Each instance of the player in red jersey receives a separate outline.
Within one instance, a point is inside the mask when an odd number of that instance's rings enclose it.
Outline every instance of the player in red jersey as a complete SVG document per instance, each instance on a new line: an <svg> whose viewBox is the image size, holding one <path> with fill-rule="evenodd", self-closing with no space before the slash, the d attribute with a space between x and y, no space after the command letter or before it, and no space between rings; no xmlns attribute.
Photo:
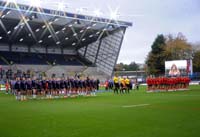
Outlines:
<svg viewBox="0 0 200 137"><path fill-rule="evenodd" d="M147 77L146 81L147 83L147 90L150 91L152 90L152 82L150 77Z"/></svg>
<svg viewBox="0 0 200 137"><path fill-rule="evenodd" d="M169 87L168 82L168 78L164 77L163 80L164 86L164 90L167 91L168 91L168 85Z"/></svg>
<svg viewBox="0 0 200 137"><path fill-rule="evenodd" d="M169 79L170 89L169 87L170 90L174 90L174 83L173 78L171 78Z"/></svg>
<svg viewBox="0 0 200 137"><path fill-rule="evenodd" d="M184 86L187 90L189 88L190 78L189 77L185 77L184 82L185 82Z"/></svg>

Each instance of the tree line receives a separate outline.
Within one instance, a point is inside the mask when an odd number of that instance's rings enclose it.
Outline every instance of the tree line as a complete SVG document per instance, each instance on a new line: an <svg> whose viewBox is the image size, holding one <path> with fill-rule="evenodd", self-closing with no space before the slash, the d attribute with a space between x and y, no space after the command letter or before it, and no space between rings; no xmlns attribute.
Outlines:
<svg viewBox="0 0 200 137"><path fill-rule="evenodd" d="M136 62L132 62L129 64L120 63L115 66L115 71L136 71L140 69L139 63L138 65Z"/></svg>
<svg viewBox="0 0 200 137"><path fill-rule="evenodd" d="M151 50L148 55L145 62L146 66L146 70L148 74L158 75L166 73L165 72L165 61L176 60L185 60L192 59L193 61L193 68L194 72L200 72L200 44L192 44L188 42L186 38L182 33L178 33L176 36L170 35L172 34L164 36L163 34L159 34L156 38L151 46Z"/></svg>

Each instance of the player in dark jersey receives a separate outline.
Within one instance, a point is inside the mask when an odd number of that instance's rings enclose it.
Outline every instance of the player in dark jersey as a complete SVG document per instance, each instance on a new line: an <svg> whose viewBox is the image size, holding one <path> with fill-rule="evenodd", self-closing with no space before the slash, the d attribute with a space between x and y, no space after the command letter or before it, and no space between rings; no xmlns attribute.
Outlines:
<svg viewBox="0 0 200 137"><path fill-rule="evenodd" d="M79 94L82 95L83 95L83 82L82 78L79 78L78 82L79 90Z"/></svg>
<svg viewBox="0 0 200 137"><path fill-rule="evenodd" d="M75 95L78 95L78 88L79 90L78 79L76 77L73 82L74 82L74 91Z"/></svg>
<svg viewBox="0 0 200 137"><path fill-rule="evenodd" d="M61 91L60 84L60 79L58 77L56 80L56 95L59 96L61 92L59 91Z"/></svg>
<svg viewBox="0 0 200 137"><path fill-rule="evenodd" d="M37 90L36 79L35 76L32 80L32 89L33 93L32 91L33 97L33 99L36 99L37 95Z"/></svg>
<svg viewBox="0 0 200 137"><path fill-rule="evenodd" d="M70 87L69 78L68 78L64 80L64 85L65 91L65 95L70 96L69 91L70 91Z"/></svg>
<svg viewBox="0 0 200 137"><path fill-rule="evenodd" d="M90 80L91 86L91 95L94 96L96 95L96 80L92 79Z"/></svg>
<svg viewBox="0 0 200 137"><path fill-rule="evenodd" d="M90 86L91 82L90 84L90 78L88 76L86 79L86 94L89 95L91 90L91 84Z"/></svg>
<svg viewBox="0 0 200 137"><path fill-rule="evenodd" d="M48 84L47 89L47 98L51 99L52 97L52 79L49 78L47 81L47 86Z"/></svg>
<svg viewBox="0 0 200 137"><path fill-rule="evenodd" d="M16 80L14 87L14 89L16 93L16 98L17 100L21 100L21 92L20 85L21 85L20 82L21 84L20 79L21 78L17 77Z"/></svg>
<svg viewBox="0 0 200 137"><path fill-rule="evenodd" d="M29 98L32 94L32 82L30 78L28 78L26 82L27 88L27 96L29 96Z"/></svg>
<svg viewBox="0 0 200 137"><path fill-rule="evenodd" d="M41 81L42 86L41 91L41 95L44 96L46 95L46 78L43 78Z"/></svg>
<svg viewBox="0 0 200 137"><path fill-rule="evenodd" d="M45 95L47 96L49 94L48 85L49 87L48 83L48 79L46 79L45 82Z"/></svg>
<svg viewBox="0 0 200 137"><path fill-rule="evenodd" d="M72 77L70 80L70 93L71 95L75 95L75 86L74 79Z"/></svg>
<svg viewBox="0 0 200 137"><path fill-rule="evenodd" d="M86 79L83 79L82 82L82 87L83 85L82 90L83 95L86 95L87 91L86 93L87 89L87 86Z"/></svg>
<svg viewBox="0 0 200 137"><path fill-rule="evenodd" d="M64 79L63 77L60 81L60 86L61 94L65 96L66 92L64 83Z"/></svg>
<svg viewBox="0 0 200 137"><path fill-rule="evenodd" d="M40 80L36 80L37 94L37 95L41 97L42 93L41 95L42 87L42 81Z"/></svg>
<svg viewBox="0 0 200 137"><path fill-rule="evenodd" d="M27 85L25 77L23 77L20 83L21 91L21 99L22 101L26 100L27 90Z"/></svg>
<svg viewBox="0 0 200 137"><path fill-rule="evenodd" d="M56 94L56 79L54 77L52 80L52 95L55 96Z"/></svg>
<svg viewBox="0 0 200 137"><path fill-rule="evenodd" d="M99 90L100 80L98 78L96 81L96 86L97 92Z"/></svg>

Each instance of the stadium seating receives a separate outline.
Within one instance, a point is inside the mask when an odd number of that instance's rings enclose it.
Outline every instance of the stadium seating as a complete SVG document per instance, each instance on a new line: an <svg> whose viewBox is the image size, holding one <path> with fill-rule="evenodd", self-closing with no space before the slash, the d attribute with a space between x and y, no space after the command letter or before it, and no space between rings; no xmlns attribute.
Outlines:
<svg viewBox="0 0 200 137"><path fill-rule="evenodd" d="M77 56L68 55L52 54L33 53L29 53L15 52L10 52L0 51L0 57L3 57L1 58L0 59L0 64L3 65L10 63L12 60L13 64L35 65L70 65L79 66L84 65L79 60ZM4 58L5 60L1 59Z"/></svg>

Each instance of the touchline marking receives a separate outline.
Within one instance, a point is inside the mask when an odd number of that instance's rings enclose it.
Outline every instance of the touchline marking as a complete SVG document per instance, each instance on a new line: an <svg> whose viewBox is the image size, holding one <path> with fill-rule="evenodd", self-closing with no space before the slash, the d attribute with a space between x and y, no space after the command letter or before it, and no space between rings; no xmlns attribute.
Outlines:
<svg viewBox="0 0 200 137"><path fill-rule="evenodd" d="M181 96L200 96L200 95L178 95Z"/></svg>
<svg viewBox="0 0 200 137"><path fill-rule="evenodd" d="M123 106L121 107L125 108L138 107L147 106L151 104L149 104L138 104L136 105L132 105Z"/></svg>

